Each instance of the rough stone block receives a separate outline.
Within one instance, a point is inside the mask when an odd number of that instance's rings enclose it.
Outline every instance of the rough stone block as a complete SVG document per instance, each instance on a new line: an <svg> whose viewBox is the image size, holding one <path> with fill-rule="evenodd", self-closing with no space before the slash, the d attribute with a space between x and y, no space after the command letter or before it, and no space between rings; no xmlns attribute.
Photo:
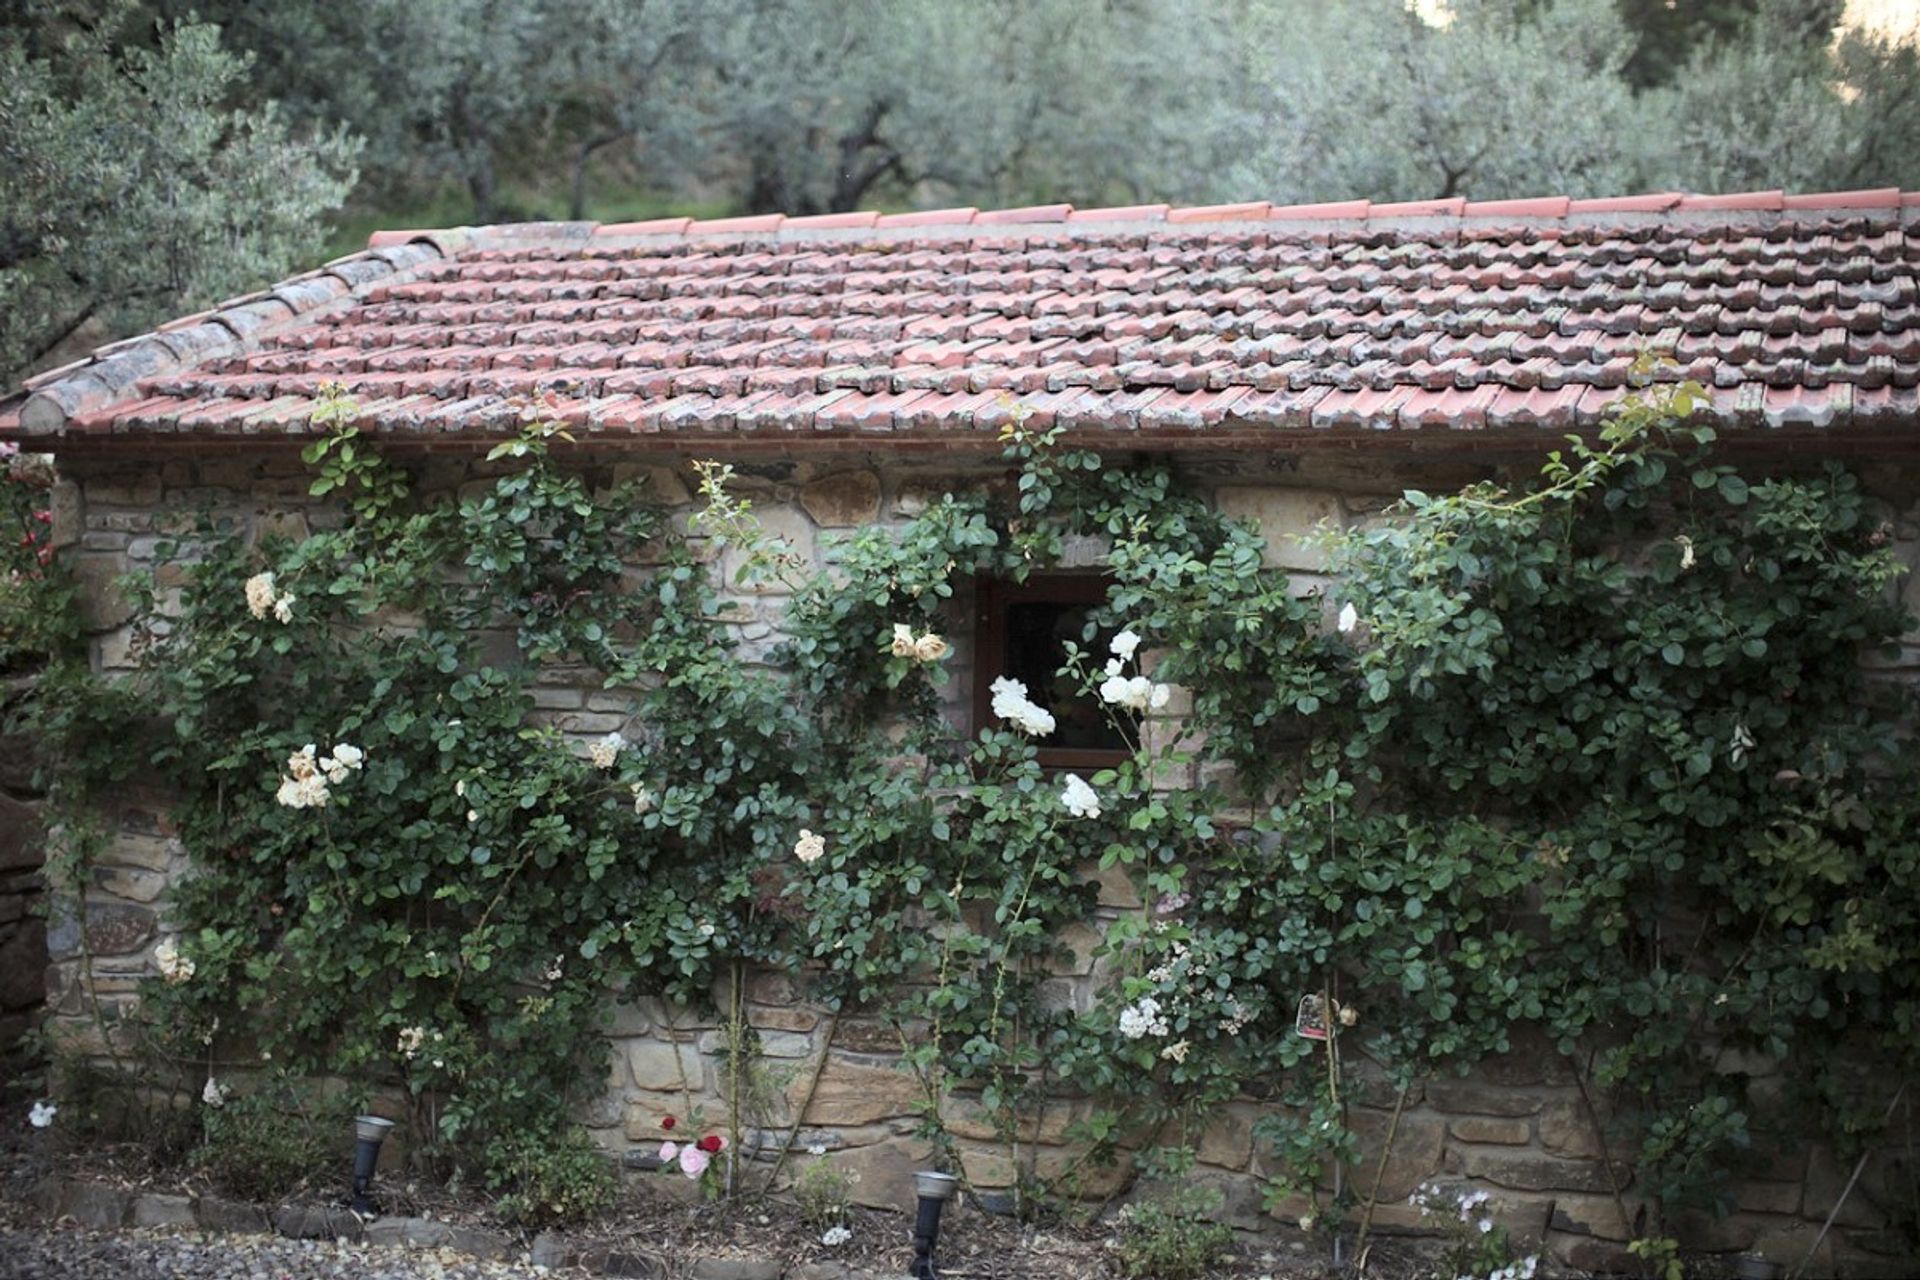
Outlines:
<svg viewBox="0 0 1920 1280"><path fill-rule="evenodd" d="M706 1258L694 1261L690 1274L694 1280L782 1280L784 1267L781 1261L771 1258L752 1259L744 1258Z"/></svg>
<svg viewBox="0 0 1920 1280"><path fill-rule="evenodd" d="M1327 568L1327 551L1314 539L1322 525L1336 529L1341 526L1341 507L1335 495L1319 491L1258 486L1224 486L1216 491L1216 505L1223 515L1255 524L1266 540L1265 562L1270 566L1315 572Z"/></svg>
<svg viewBox="0 0 1920 1280"><path fill-rule="evenodd" d="M0 873L37 868L43 864L44 850L38 807L0 792Z"/></svg>
<svg viewBox="0 0 1920 1280"><path fill-rule="evenodd" d="M151 903L157 900L166 892L169 882L168 877L161 873L142 869L105 865L94 868L95 886L118 897L141 903Z"/></svg>
<svg viewBox="0 0 1920 1280"><path fill-rule="evenodd" d="M921 1094L916 1078L905 1069L857 1063L834 1053L822 1073L801 1121L810 1124L829 1125L868 1124L893 1117L910 1115ZM787 1094L790 1105L797 1108L805 1101L810 1072L802 1070L788 1086Z"/></svg>
<svg viewBox="0 0 1920 1280"><path fill-rule="evenodd" d="M410 1217L388 1217L378 1219L366 1225L365 1238L369 1244L418 1248L436 1248L449 1243L452 1228L446 1223L429 1219Z"/></svg>
<svg viewBox="0 0 1920 1280"><path fill-rule="evenodd" d="M1525 1145L1531 1140L1531 1128L1526 1119L1468 1116L1457 1118L1449 1123L1448 1130L1452 1137L1465 1142L1505 1145Z"/></svg>
<svg viewBox="0 0 1920 1280"><path fill-rule="evenodd" d="M1349 1126L1357 1140L1359 1159L1348 1175L1353 1185L1371 1187L1385 1150L1387 1156L1379 1192L1382 1200L1403 1201L1418 1185L1440 1170L1446 1135L1446 1121L1441 1117L1418 1112L1402 1113L1390 1149L1386 1145L1387 1133L1393 1122L1390 1112L1356 1107L1349 1114Z"/></svg>
<svg viewBox="0 0 1920 1280"><path fill-rule="evenodd" d="M1252 1154L1255 1113L1250 1107L1228 1106L1210 1118L1197 1146L1197 1158L1202 1163L1232 1169L1245 1168Z"/></svg>
<svg viewBox="0 0 1920 1280"><path fill-rule="evenodd" d="M63 1213L84 1226L96 1228L116 1228L125 1225L130 1215L132 1196L126 1191L90 1183L79 1183L70 1187L63 1206Z"/></svg>
<svg viewBox="0 0 1920 1280"><path fill-rule="evenodd" d="M335 1240L339 1239L360 1240L365 1236L365 1227L357 1215L344 1208L288 1205L273 1214L273 1228L279 1235L291 1239Z"/></svg>
<svg viewBox="0 0 1920 1280"><path fill-rule="evenodd" d="M627 1047L627 1057L635 1085L639 1088L653 1090L680 1090L689 1088L696 1092L701 1091L704 1080L704 1065L698 1049L692 1044L647 1039L630 1042Z"/></svg>
<svg viewBox="0 0 1920 1280"><path fill-rule="evenodd" d="M1610 1192L1611 1185L1605 1168L1598 1161L1572 1161L1518 1152L1460 1149L1450 1153L1449 1170L1516 1190L1533 1191L1565 1190L1597 1194ZM1618 1175L1623 1184L1629 1172L1621 1170Z"/></svg>
<svg viewBox="0 0 1920 1280"><path fill-rule="evenodd" d="M264 1234L271 1228L268 1216L262 1208L254 1204L214 1197L203 1197L198 1204L198 1215L201 1226L211 1231L247 1234Z"/></svg>
<svg viewBox="0 0 1920 1280"><path fill-rule="evenodd" d="M121 556L114 554L79 554L67 560L77 588L81 620L89 631L104 632L122 626L134 616L134 605L114 584L129 567Z"/></svg>
<svg viewBox="0 0 1920 1280"><path fill-rule="evenodd" d="M834 528L851 527L872 522L878 515L881 492L879 477L873 471L851 471L825 477L805 486L800 493L800 504L819 526Z"/></svg>
<svg viewBox="0 0 1920 1280"><path fill-rule="evenodd" d="M853 1203L868 1207L910 1211L916 1202L914 1174L928 1167L931 1153L924 1144L905 1139L895 1139L835 1153L827 1158L836 1167L850 1174L853 1180L849 1194Z"/></svg>
<svg viewBox="0 0 1920 1280"><path fill-rule="evenodd" d="M1476 1081L1453 1078L1435 1078L1426 1083L1426 1098L1433 1107L1443 1112L1508 1117L1531 1116L1541 1111L1544 1101L1538 1096L1513 1089L1489 1086Z"/></svg>

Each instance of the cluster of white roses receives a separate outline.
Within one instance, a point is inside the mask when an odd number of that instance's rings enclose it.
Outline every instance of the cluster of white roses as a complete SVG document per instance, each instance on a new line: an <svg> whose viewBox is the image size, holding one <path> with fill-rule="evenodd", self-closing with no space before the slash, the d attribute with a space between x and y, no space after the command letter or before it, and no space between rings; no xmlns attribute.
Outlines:
<svg viewBox="0 0 1920 1280"><path fill-rule="evenodd" d="M620 732L612 732L588 745L588 753L590 762L595 769L604 771L612 768L621 752L629 744Z"/></svg>
<svg viewBox="0 0 1920 1280"><path fill-rule="evenodd" d="M1097 691L1104 702L1138 712L1163 710L1168 704L1171 696L1170 686L1153 682L1142 673L1129 677L1124 674L1126 664L1132 660L1142 638L1130 628L1120 631L1110 642L1111 657L1105 665L1106 678Z"/></svg>
<svg viewBox="0 0 1920 1280"><path fill-rule="evenodd" d="M155 966L165 982L171 985L178 985L188 981L195 975L196 967L192 959L181 954L174 938L168 937L156 947L153 956Z"/></svg>
<svg viewBox="0 0 1920 1280"><path fill-rule="evenodd" d="M1147 1036L1164 1037L1170 1032L1170 1026L1163 1013L1159 1000L1152 996L1143 996L1120 1012L1117 1028L1124 1037L1137 1040Z"/></svg>
<svg viewBox="0 0 1920 1280"><path fill-rule="evenodd" d="M939 635L930 631L916 637L910 624L898 623L893 626L891 642L891 653L897 657L905 657L920 662L934 662L945 656L950 650L949 644Z"/></svg>
<svg viewBox="0 0 1920 1280"><path fill-rule="evenodd" d="M244 589L249 610L255 618L263 619L271 612L276 620L284 624L290 622L296 598L292 593L282 593L277 588L274 576L271 572L264 572L247 579Z"/></svg>
<svg viewBox="0 0 1920 1280"><path fill-rule="evenodd" d="M363 767L365 752L354 746L342 743L335 745L328 756L317 757L315 744L308 744L288 758L286 775L282 777L275 799L280 805L291 808L323 808L330 800L329 785L341 784L350 773Z"/></svg>
<svg viewBox="0 0 1920 1280"><path fill-rule="evenodd" d="M1004 676L994 680L990 687L992 695L991 710L997 716L1032 737L1045 737L1056 729L1056 720L1052 714L1031 701L1023 682Z"/></svg>
<svg viewBox="0 0 1920 1280"><path fill-rule="evenodd" d="M396 1048L404 1059L413 1060L422 1052L430 1040L437 1045L444 1040L443 1034L438 1032L428 1033L425 1028L413 1026L402 1029L398 1034ZM437 1057L431 1060L431 1065L435 1068L444 1067L444 1059Z"/></svg>

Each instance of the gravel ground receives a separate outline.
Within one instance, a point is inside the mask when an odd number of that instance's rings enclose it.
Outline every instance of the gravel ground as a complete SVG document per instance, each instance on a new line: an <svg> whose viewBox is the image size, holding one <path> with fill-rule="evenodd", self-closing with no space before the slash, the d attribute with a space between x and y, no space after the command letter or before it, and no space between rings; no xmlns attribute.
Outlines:
<svg viewBox="0 0 1920 1280"><path fill-rule="evenodd" d="M290 1240L264 1236L209 1236L152 1230L92 1231L70 1227L0 1229L0 1277L4 1280L528 1280L551 1275L546 1269L523 1264L480 1262L452 1252Z"/></svg>

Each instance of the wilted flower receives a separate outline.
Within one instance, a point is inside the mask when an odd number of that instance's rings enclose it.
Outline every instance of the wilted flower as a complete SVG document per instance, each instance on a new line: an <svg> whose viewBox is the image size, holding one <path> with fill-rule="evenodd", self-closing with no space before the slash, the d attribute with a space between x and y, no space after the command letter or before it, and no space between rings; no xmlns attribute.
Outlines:
<svg viewBox="0 0 1920 1280"><path fill-rule="evenodd" d="M180 953L176 940L169 937L156 947L153 956L156 968L164 980L171 985L177 985L192 979L196 969L194 962Z"/></svg>
<svg viewBox="0 0 1920 1280"><path fill-rule="evenodd" d="M836 1225L824 1231L820 1242L827 1247L836 1247L851 1240L853 1235L852 1231L846 1225Z"/></svg>
<svg viewBox="0 0 1920 1280"><path fill-rule="evenodd" d="M255 618L262 619L275 607L276 596L274 575L270 572L263 572L248 579L245 584L245 592L248 609Z"/></svg>
<svg viewBox="0 0 1920 1280"><path fill-rule="evenodd" d="M1340 1024L1346 1027L1352 1027L1356 1025L1359 1017L1357 1009L1351 1006L1343 1005L1338 1005L1337 1017Z"/></svg>
<svg viewBox="0 0 1920 1280"><path fill-rule="evenodd" d="M651 792L642 783L634 782L631 787L631 792L633 800L633 810L636 815L643 815L651 811L654 805L654 798Z"/></svg>
<svg viewBox="0 0 1920 1280"><path fill-rule="evenodd" d="M1190 1049L1189 1041L1181 1040L1163 1048L1160 1056L1164 1059L1179 1063L1184 1063Z"/></svg>
<svg viewBox="0 0 1920 1280"><path fill-rule="evenodd" d="M222 1107L230 1094L230 1088L217 1082L211 1075L207 1080L203 1089L202 1100L206 1105L217 1108Z"/></svg>
<svg viewBox="0 0 1920 1280"><path fill-rule="evenodd" d="M999 677L993 681L990 687L992 694L991 709L995 715L1010 722L1021 731L1033 737L1043 737L1052 733L1057 725L1053 715L1029 700L1025 683L1006 677Z"/></svg>
<svg viewBox="0 0 1920 1280"><path fill-rule="evenodd" d="M891 650L894 657L909 657L913 655L915 643L911 625L896 622L893 626Z"/></svg>
<svg viewBox="0 0 1920 1280"><path fill-rule="evenodd" d="M273 611L276 620L283 624L289 623L292 618L293 607L296 602L296 597L289 593L278 597L274 602Z"/></svg>
<svg viewBox="0 0 1920 1280"><path fill-rule="evenodd" d="M416 1056L426 1041L427 1034L423 1027L414 1026L401 1029L397 1038L397 1050L406 1058L411 1059Z"/></svg>
<svg viewBox="0 0 1920 1280"><path fill-rule="evenodd" d="M57 1105L50 1101L37 1101L31 1108L28 1115L28 1119L31 1126L37 1128L47 1128L53 1123L58 1111Z"/></svg>
<svg viewBox="0 0 1920 1280"><path fill-rule="evenodd" d="M918 638L913 643L913 657L919 662L934 662L945 656L950 650L948 643L940 636L929 631Z"/></svg>
<svg viewBox="0 0 1920 1280"><path fill-rule="evenodd" d="M627 742L619 732L612 732L589 745L589 758L593 767L600 770L611 769Z"/></svg>
<svg viewBox="0 0 1920 1280"><path fill-rule="evenodd" d="M802 863L811 864L825 855L825 837L803 828L793 848L793 853Z"/></svg>
<svg viewBox="0 0 1920 1280"><path fill-rule="evenodd" d="M1696 554L1694 545L1689 536L1679 535L1674 540L1680 551L1680 557L1679 566L1682 571L1690 570L1696 563Z"/></svg>
<svg viewBox="0 0 1920 1280"><path fill-rule="evenodd" d="M1090 785L1077 774L1069 773L1065 778L1061 801L1073 817L1098 818L1101 813L1099 798Z"/></svg>

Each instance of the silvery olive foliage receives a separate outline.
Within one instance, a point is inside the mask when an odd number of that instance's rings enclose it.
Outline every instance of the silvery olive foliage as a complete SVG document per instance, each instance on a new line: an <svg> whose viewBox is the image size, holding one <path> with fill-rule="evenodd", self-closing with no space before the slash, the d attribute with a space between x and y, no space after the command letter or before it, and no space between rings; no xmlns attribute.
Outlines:
<svg viewBox="0 0 1920 1280"><path fill-rule="evenodd" d="M249 59L223 45L217 27L190 20L158 25L118 0L54 18L51 5L33 4L0 23L0 386L7 386L79 335L118 336L290 273L320 243L323 215L338 207L355 180L358 146L338 124L298 125L263 96L244 107L234 101L252 74Z"/></svg>
<svg viewBox="0 0 1920 1280"><path fill-rule="evenodd" d="M120 683L76 683L52 716L76 807L132 777L171 789L194 870L174 899L187 977L151 983L147 1016L183 1035L270 1053L275 1066L403 1092L423 1140L509 1189L528 1133L557 1133L602 1086L609 1002L726 1009L756 965L797 975L811 1000L897 1034L903 1065L924 1085L924 1131L957 1163L944 1116L958 1098L988 1117L1020 1168L1025 1202L1076 1191L1129 1152L1171 1168L1228 1099L1278 1103L1263 1130L1274 1191L1336 1224L1368 1183L1347 1113L1362 1070L1404 1087L1517 1048L1562 1055L1582 1077L1639 1193L1666 1210L1713 1204L1744 1145L1805 1129L1858 1143L1875 1132L1882 1082L1913 1069L1920 860L1905 703L1861 667L1910 623L1888 590L1898 570L1879 509L1838 465L1749 478L1690 417L1706 393L1645 365L1646 385L1590 440L1573 439L1534 475L1405 498L1391 519L1331 540L1340 572L1325 596L1297 596L1254 531L1213 511L1166 466L1110 462L1016 419L1006 434L1011 484L945 496L903 525L854 531L815 575L766 537L726 467L703 467L704 508L683 536L641 490L603 489L557 428L537 423L497 450L485 484L433 495L353 429L351 403L331 401L314 485L345 517L302 541L247 541L215 518L180 540L178 601L149 592L145 665ZM1037 763L1046 718L1017 690L995 694L1003 718L964 735L939 712L949 623L972 582L1043 572L1084 535L1110 544L1111 592L1066 667L1133 745L1123 761L1073 782ZM621 724L585 752L533 712L541 689L589 674ZM776 649L745 651L720 562L793 587ZM1069 1131L1073 1158L1041 1164L1030 1138L1049 1099L1091 1099ZM1757 1095L1739 1062L1776 1061L1787 1097ZM1092 970L1091 998L1076 1002L1061 975Z"/></svg>

